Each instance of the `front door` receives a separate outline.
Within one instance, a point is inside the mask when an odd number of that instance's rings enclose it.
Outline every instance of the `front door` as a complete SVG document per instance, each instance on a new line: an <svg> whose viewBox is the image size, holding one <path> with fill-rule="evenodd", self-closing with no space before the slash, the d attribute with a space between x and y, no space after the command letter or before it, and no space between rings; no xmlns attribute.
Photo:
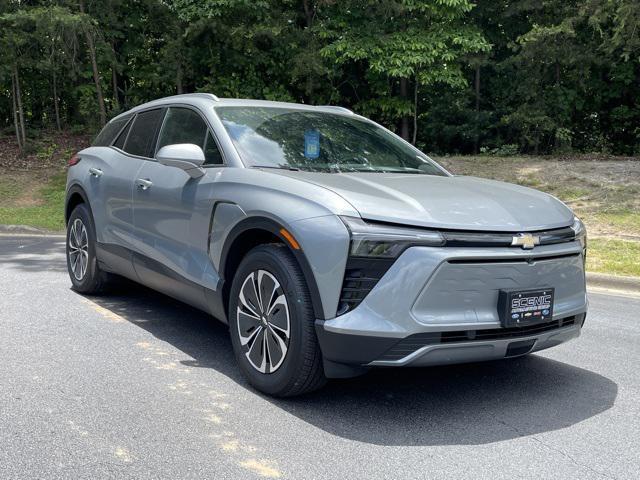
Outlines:
<svg viewBox="0 0 640 480"><path fill-rule="evenodd" d="M162 165L155 161L147 161L138 173L134 195L134 231L141 255L136 255L134 259L135 268L142 282L153 288L201 308L207 309L203 287L216 288L213 278L204 271L210 262L208 255L208 232L213 205L216 165L222 166L219 150L205 122L197 111L184 107L170 107L167 112L158 140L157 150L166 145L182 143L196 144L204 149L206 174L198 178L193 178L181 169Z"/></svg>

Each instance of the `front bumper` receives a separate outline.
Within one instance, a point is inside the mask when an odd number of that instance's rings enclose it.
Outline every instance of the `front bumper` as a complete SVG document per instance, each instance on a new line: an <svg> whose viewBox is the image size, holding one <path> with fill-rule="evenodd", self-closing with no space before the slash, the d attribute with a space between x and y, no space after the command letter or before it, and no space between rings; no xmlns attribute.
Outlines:
<svg viewBox="0 0 640 480"><path fill-rule="evenodd" d="M488 360L520 355L550 347L579 336L587 309L586 289L581 245L576 241L562 244L542 246L530 251L510 248L472 248L412 247L402 254L357 308L336 318L316 322L316 330L326 363L365 366L425 366ZM540 287L555 287L554 317L546 324L530 327L502 328L497 311L498 290L507 288L532 289Z"/></svg>

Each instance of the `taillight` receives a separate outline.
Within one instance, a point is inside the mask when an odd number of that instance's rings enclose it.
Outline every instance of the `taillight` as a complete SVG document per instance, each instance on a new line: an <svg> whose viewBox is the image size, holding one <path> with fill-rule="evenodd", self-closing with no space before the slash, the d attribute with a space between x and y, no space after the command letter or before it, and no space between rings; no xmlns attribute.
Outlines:
<svg viewBox="0 0 640 480"><path fill-rule="evenodd" d="M81 158L78 154L74 154L68 161L68 166L70 167L76 165L81 159Z"/></svg>

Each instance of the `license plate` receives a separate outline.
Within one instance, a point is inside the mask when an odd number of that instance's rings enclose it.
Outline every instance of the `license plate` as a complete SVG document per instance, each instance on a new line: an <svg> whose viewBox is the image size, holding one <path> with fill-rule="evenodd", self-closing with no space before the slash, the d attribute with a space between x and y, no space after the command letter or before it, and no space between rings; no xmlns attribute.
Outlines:
<svg viewBox="0 0 640 480"><path fill-rule="evenodd" d="M502 324L505 327L527 326L552 320L553 311L554 293L554 288L548 288L542 289L522 291L514 290L502 290L499 292L498 307Z"/></svg>

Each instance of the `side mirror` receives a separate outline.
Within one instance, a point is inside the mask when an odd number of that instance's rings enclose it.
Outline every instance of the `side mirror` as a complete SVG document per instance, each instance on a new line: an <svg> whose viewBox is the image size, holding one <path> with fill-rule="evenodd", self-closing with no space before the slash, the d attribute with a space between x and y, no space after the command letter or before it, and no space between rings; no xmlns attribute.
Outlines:
<svg viewBox="0 0 640 480"><path fill-rule="evenodd" d="M201 177L205 173L201 166L205 163L205 158L202 148L194 144L173 144L164 146L157 152L156 157L157 161L163 165L178 168L184 171L193 178Z"/></svg>

